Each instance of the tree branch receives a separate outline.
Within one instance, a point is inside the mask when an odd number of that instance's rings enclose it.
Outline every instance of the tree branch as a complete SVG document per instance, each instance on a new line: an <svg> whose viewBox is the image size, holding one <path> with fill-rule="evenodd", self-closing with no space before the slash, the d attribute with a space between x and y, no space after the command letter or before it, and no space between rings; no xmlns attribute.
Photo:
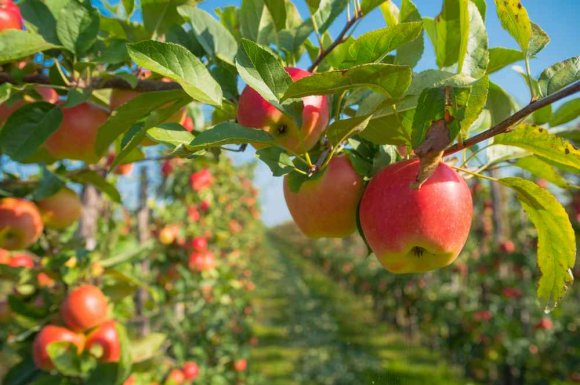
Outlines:
<svg viewBox="0 0 580 385"><path fill-rule="evenodd" d="M319 55L308 69L311 73L317 68L327 55L329 55L336 47L344 42L344 37L357 21L363 17L363 14L361 10L355 12L354 16L348 21L337 37L332 44L330 44L328 48L322 49Z"/></svg>
<svg viewBox="0 0 580 385"><path fill-rule="evenodd" d="M557 101L580 91L580 81L577 81L546 97L532 102L506 119L495 126L460 143L457 143L444 151L444 156L450 155L500 134L508 131L515 125L523 119L538 110Z"/></svg>

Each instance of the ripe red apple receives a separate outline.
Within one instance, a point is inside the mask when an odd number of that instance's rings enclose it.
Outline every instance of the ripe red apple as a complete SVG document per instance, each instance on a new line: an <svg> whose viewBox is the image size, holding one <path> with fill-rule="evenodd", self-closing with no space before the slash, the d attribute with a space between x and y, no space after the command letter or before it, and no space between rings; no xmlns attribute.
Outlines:
<svg viewBox="0 0 580 385"><path fill-rule="evenodd" d="M195 380L198 377L200 369L196 362L186 362L182 368L184 375L186 379L191 381Z"/></svg>
<svg viewBox="0 0 580 385"><path fill-rule="evenodd" d="M213 183L213 177L211 173L208 169L203 169L199 171L192 173L190 177L190 182L191 188L195 191L200 191L210 187Z"/></svg>
<svg viewBox="0 0 580 385"><path fill-rule="evenodd" d="M363 232L371 248L384 267L389 271L395 273L404 273L423 272L449 265L457 258L468 237L472 216L472 200L469 188L463 179L451 168L444 163L440 163L431 177L418 189L412 187L419 170L419 160L411 160L397 163L384 169L372 179L363 196L360 207L360 220Z"/></svg>
<svg viewBox="0 0 580 385"><path fill-rule="evenodd" d="M65 229L78 221L81 215L82 209L82 203L77 193L69 188L64 187L52 196L43 199L36 203L44 221L45 226L57 229Z"/></svg>
<svg viewBox="0 0 580 385"><path fill-rule="evenodd" d="M199 205L199 210L203 212L206 212L210 210L211 204L209 200L203 200Z"/></svg>
<svg viewBox="0 0 580 385"><path fill-rule="evenodd" d="M247 360L245 359L239 359L234 362L234 370L237 372L244 372L247 368Z"/></svg>
<svg viewBox="0 0 580 385"><path fill-rule="evenodd" d="M167 376L167 377L164 383L166 385L181 385L185 383L186 379L185 375L182 370L178 369L172 369Z"/></svg>
<svg viewBox="0 0 580 385"><path fill-rule="evenodd" d="M18 6L11 0L0 0L0 31L11 29L23 29L23 23L21 13Z"/></svg>
<svg viewBox="0 0 580 385"><path fill-rule="evenodd" d="M70 108L62 108L63 119L59 127L47 140L44 145L51 156L57 159L64 159L79 160L88 163L95 163L100 159L95 148L98 130L105 123L108 118L108 113L98 106L88 103L83 103Z"/></svg>
<svg viewBox="0 0 580 385"><path fill-rule="evenodd" d="M553 329L553 323L551 319L547 318L543 318L536 324L535 328L541 330L549 330Z"/></svg>
<svg viewBox="0 0 580 385"><path fill-rule="evenodd" d="M185 129L189 132L191 132L194 130L195 126L193 119L189 116L186 116L182 124Z"/></svg>
<svg viewBox="0 0 580 385"><path fill-rule="evenodd" d="M303 153L311 149L316 143L328 125L329 117L328 101L326 96L309 96L302 98L304 107L302 115L302 127L298 127L292 118L284 114L264 99L253 89L247 86L240 95L237 117L238 122L247 127L261 129L271 134L275 139L276 143L294 153ZM311 73L297 68L285 68L294 82L298 80L311 75Z"/></svg>
<svg viewBox="0 0 580 385"><path fill-rule="evenodd" d="M200 252L206 250L208 246L208 240L204 237L198 236L200 237L194 237L191 242L191 245L194 251L196 251Z"/></svg>
<svg viewBox="0 0 580 385"><path fill-rule="evenodd" d="M23 106L27 103L36 101L35 99L29 95L25 95L22 99L15 101L9 105L5 103L0 105L0 126L5 122L10 115ZM58 102L59 97L57 93L54 89L46 87L36 87L35 90L41 97L43 101L54 104Z"/></svg>
<svg viewBox="0 0 580 385"><path fill-rule="evenodd" d="M60 312L62 318L65 324L74 331L85 331L102 324L108 319L108 301L106 297L99 288L92 285L84 285L78 287L69 293L65 300L61 305Z"/></svg>
<svg viewBox="0 0 580 385"><path fill-rule="evenodd" d="M515 252L516 248L514 242L510 240L505 241L501 242L500 247L500 249L503 253L510 254L514 252Z"/></svg>
<svg viewBox="0 0 580 385"><path fill-rule="evenodd" d="M197 222L201 217L201 215L197 207L195 206L189 206L187 209L187 214L189 219L193 222Z"/></svg>
<svg viewBox="0 0 580 385"><path fill-rule="evenodd" d="M190 254L189 258L188 265L191 271L196 272L200 272L207 271L215 269L216 265L215 257L213 253L209 250L205 250L201 252L195 251Z"/></svg>
<svg viewBox="0 0 580 385"><path fill-rule="evenodd" d="M333 158L321 175L303 183L298 192L292 192L289 186L287 176L284 180L284 194L288 208L295 222L302 232L310 238L331 237L345 237L353 233L356 228L357 208L364 190L363 180L354 170L347 156L338 156Z"/></svg>
<svg viewBox="0 0 580 385"><path fill-rule="evenodd" d="M36 336L33 345L33 359L36 366L41 369L50 370L54 368L54 366L48 354L47 347L50 344L56 342L69 342L75 346L78 353L82 352L84 345L84 336L73 332L65 328L52 325L47 325L41 329L39 333Z"/></svg>
<svg viewBox="0 0 580 385"><path fill-rule="evenodd" d="M36 242L42 233L43 229L43 224L42 219L37 207L32 202L19 198L4 198L0 200L0 247L10 250L24 249Z"/></svg>
<svg viewBox="0 0 580 385"><path fill-rule="evenodd" d="M107 321L100 325L95 330L88 334L86 342L86 349L89 350L96 346L100 346L102 350L102 354L97 358L103 362L118 362L121 355L121 348L120 339L116 327L115 321Z"/></svg>
<svg viewBox="0 0 580 385"><path fill-rule="evenodd" d="M33 268L35 264L33 254L25 252L19 252L21 253L16 253L11 256L8 265L15 268Z"/></svg>

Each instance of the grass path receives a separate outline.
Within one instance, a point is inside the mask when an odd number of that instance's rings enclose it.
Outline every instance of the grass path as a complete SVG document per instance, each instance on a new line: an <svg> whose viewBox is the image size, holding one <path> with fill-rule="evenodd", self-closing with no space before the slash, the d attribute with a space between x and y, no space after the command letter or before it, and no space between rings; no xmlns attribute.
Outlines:
<svg viewBox="0 0 580 385"><path fill-rule="evenodd" d="M265 385L364 385L368 384L385 385L466 385L468 381L459 379L431 352L406 341L403 336L389 331L387 325L380 324L374 316L371 308L364 301L342 288L281 240L269 238L268 249L255 263L255 278L257 285L256 309L258 320L255 330L260 342L254 350L252 360L254 367L263 375Z"/></svg>

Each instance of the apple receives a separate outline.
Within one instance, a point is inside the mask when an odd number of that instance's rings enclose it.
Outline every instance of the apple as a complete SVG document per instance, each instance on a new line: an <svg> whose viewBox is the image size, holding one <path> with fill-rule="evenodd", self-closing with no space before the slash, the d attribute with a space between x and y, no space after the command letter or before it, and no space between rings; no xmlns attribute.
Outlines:
<svg viewBox="0 0 580 385"><path fill-rule="evenodd" d="M549 330L553 329L553 323L551 319L543 317L536 325L535 328L539 330Z"/></svg>
<svg viewBox="0 0 580 385"><path fill-rule="evenodd" d="M183 367L182 370L186 379L191 381L195 380L198 377L200 369L196 362L186 362Z"/></svg>
<svg viewBox="0 0 580 385"><path fill-rule="evenodd" d="M511 254L515 252L516 248L514 242L510 240L508 240L500 243L500 248L501 252L508 254Z"/></svg>
<svg viewBox="0 0 580 385"><path fill-rule="evenodd" d="M179 226L175 224L165 225L160 231L159 234L159 241L164 245L170 245L174 243L177 239L179 235Z"/></svg>
<svg viewBox="0 0 580 385"><path fill-rule="evenodd" d="M203 200L199 205L199 210L203 212L208 212L211 206L211 205L210 201L206 199L207 200Z"/></svg>
<svg viewBox="0 0 580 385"><path fill-rule="evenodd" d="M192 252L189 257L188 265L191 271L196 272L200 272L207 271L215 269L216 265L215 257L213 253L209 250L205 250L201 252L196 251Z"/></svg>
<svg viewBox="0 0 580 385"><path fill-rule="evenodd" d="M77 334L65 328L52 325L47 325L41 329L39 333L36 336L33 343L33 359L36 366L41 369L48 370L54 369L54 365L49 356L47 349L48 345L55 342L69 342L76 347L77 354L83 351L85 339L83 335Z"/></svg>
<svg viewBox="0 0 580 385"><path fill-rule="evenodd" d="M18 6L11 0L0 0L0 31L11 29L17 29L19 30L23 28L23 22L22 18L21 13Z"/></svg>
<svg viewBox="0 0 580 385"><path fill-rule="evenodd" d="M431 177L418 189L413 187L419 171L419 160L407 160L387 167L378 173L368 185L360 204L360 222L365 237L372 250L384 267L389 271L395 273L424 272L449 265L457 258L467 239L470 229L473 209L471 193L467 184L455 171L444 163L440 163Z"/></svg>
<svg viewBox="0 0 580 385"><path fill-rule="evenodd" d="M119 336L116 327L115 321L106 321L88 334L86 342L86 349L89 351L96 346L100 346L102 353L98 358L101 362L118 362L121 355L121 345Z"/></svg>
<svg viewBox="0 0 580 385"><path fill-rule="evenodd" d="M490 321L492 318L492 313L488 310L481 310L483 311L478 311L473 314L473 318L474 320L479 322L484 321Z"/></svg>
<svg viewBox="0 0 580 385"><path fill-rule="evenodd" d="M25 252L21 252L12 255L8 263L9 266L16 268L33 268L35 265L34 259L32 254Z"/></svg>
<svg viewBox="0 0 580 385"><path fill-rule="evenodd" d="M362 178L356 173L347 156L342 155L333 158L329 163L328 167L317 176L302 183L298 192L291 192L287 176L284 180L284 196L289 210L294 221L303 233L310 238L333 237L346 237L356 230L357 208L365 187Z"/></svg>
<svg viewBox="0 0 580 385"><path fill-rule="evenodd" d="M66 325L74 331L84 331L100 325L107 321L108 315L108 301L106 297L99 288L87 284L76 288L71 291L61 305L60 310L61 317Z"/></svg>
<svg viewBox="0 0 580 385"><path fill-rule="evenodd" d="M201 217L201 215L197 206L189 206L187 209L187 214L190 221L195 222L199 221Z"/></svg>
<svg viewBox="0 0 580 385"><path fill-rule="evenodd" d="M24 95L21 100L16 100L9 105L6 103L0 105L0 126L7 120L10 115L23 106L27 103L36 101L36 99L29 95ZM46 102L54 104L58 102L59 98L58 94L54 89L47 87L41 87L39 86L34 89L36 93L40 95L42 100Z"/></svg>
<svg viewBox="0 0 580 385"><path fill-rule="evenodd" d="M302 114L302 126L298 127L292 118L286 115L262 98L258 92L247 85L240 96L237 115L237 119L240 124L252 128L261 129L271 134L278 145L294 153L303 153L310 150L316 143L328 125L329 117L329 110L327 97L318 95L303 97L302 101L304 106ZM288 67L286 71L294 81L310 76L310 72L296 68Z"/></svg>
<svg viewBox="0 0 580 385"><path fill-rule="evenodd" d="M189 132L193 132L195 125L193 120L190 116L186 116L182 124L185 129Z"/></svg>
<svg viewBox="0 0 580 385"><path fill-rule="evenodd" d="M87 103L82 103L70 108L62 108L63 118L59 127L46 141L44 145L50 155L57 159L64 159L79 160L88 163L95 163L100 159L95 148L98 130L108 120L108 113L103 109L93 104Z"/></svg>
<svg viewBox="0 0 580 385"><path fill-rule="evenodd" d="M135 385L136 381L135 377L134 375L130 375L124 382L123 385Z"/></svg>
<svg viewBox="0 0 580 385"><path fill-rule="evenodd" d="M43 224L40 212L36 206L30 201L24 199L8 197L0 200L0 248L11 250L24 249L36 242L42 233L43 229Z"/></svg>
<svg viewBox="0 0 580 385"><path fill-rule="evenodd" d="M179 369L172 369L167 376L164 383L166 385L180 385L185 383L186 379L185 375L183 371Z"/></svg>
<svg viewBox="0 0 580 385"><path fill-rule="evenodd" d="M8 264L10 260L10 253L8 250L2 249L0 247L0 264Z"/></svg>
<svg viewBox="0 0 580 385"><path fill-rule="evenodd" d="M245 359L239 359L234 362L234 370L237 372L244 372L247 368L247 360Z"/></svg>
<svg viewBox="0 0 580 385"><path fill-rule="evenodd" d="M194 237L191 242L191 247L192 245L193 250L200 252L206 250L208 247L208 240L204 237L198 236L200 237Z"/></svg>
<svg viewBox="0 0 580 385"><path fill-rule="evenodd" d="M210 187L213 183L213 177L211 173L208 169L202 169L202 170L192 173L190 177L190 185L193 190L198 192L205 189Z"/></svg>
<svg viewBox="0 0 580 385"><path fill-rule="evenodd" d="M82 203L77 193L70 188L64 187L54 194L37 202L37 204L46 227L57 229L65 229L78 221L81 216L82 208Z"/></svg>

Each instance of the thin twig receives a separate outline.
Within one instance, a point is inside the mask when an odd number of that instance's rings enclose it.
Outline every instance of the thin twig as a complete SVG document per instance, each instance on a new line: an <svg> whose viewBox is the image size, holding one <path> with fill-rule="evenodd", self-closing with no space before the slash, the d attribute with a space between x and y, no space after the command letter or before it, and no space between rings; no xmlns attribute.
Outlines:
<svg viewBox="0 0 580 385"><path fill-rule="evenodd" d="M317 68L327 55L329 55L337 46L341 44L345 41L344 37L357 21L364 16L362 12L355 12L352 18L349 19L337 37L329 47L325 49L322 49L320 53L308 70L312 72Z"/></svg>
<svg viewBox="0 0 580 385"><path fill-rule="evenodd" d="M534 112L542 108L566 97L574 94L580 91L580 81L577 81L544 98L532 102L503 121L491 128L462 142L454 145L445 150L444 154L445 156L450 155L500 134L506 132L520 121Z"/></svg>

